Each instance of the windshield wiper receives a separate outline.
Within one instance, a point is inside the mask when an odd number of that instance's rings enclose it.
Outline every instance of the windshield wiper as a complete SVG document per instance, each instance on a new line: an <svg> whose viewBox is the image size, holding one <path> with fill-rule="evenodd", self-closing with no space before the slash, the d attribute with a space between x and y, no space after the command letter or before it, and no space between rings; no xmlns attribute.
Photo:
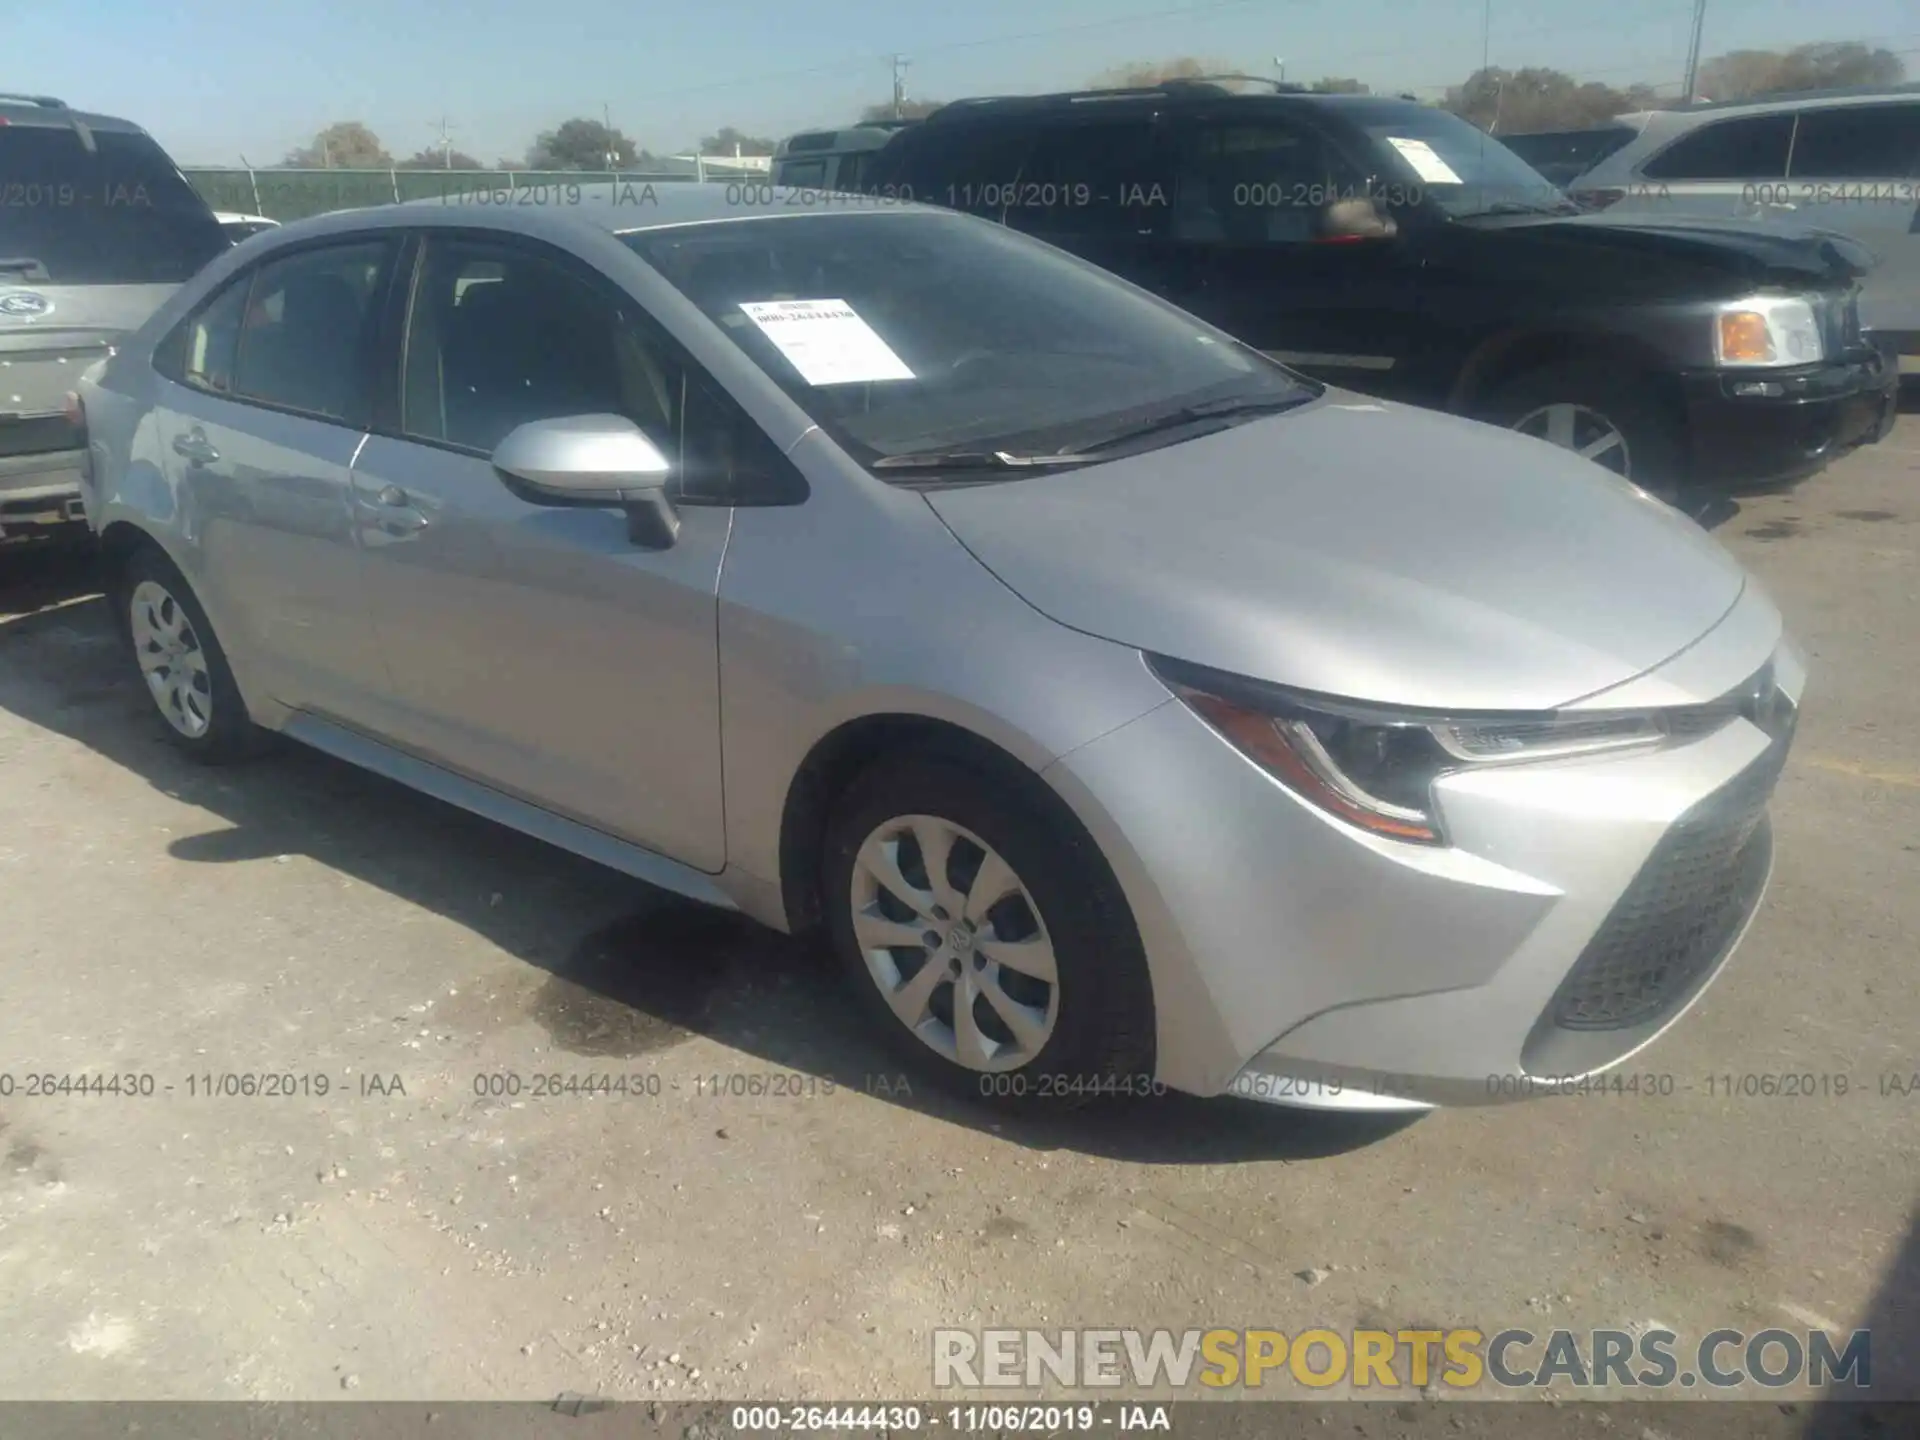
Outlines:
<svg viewBox="0 0 1920 1440"><path fill-rule="evenodd" d="M28 281L46 282L50 276L42 261L33 257L0 257L0 274L18 274Z"/></svg>
<svg viewBox="0 0 1920 1440"><path fill-rule="evenodd" d="M871 469L917 469L934 470L957 469L1018 469L1090 463L1105 457L1083 454L1060 454L1028 455L1003 452L956 451L950 452L928 451L886 456L871 462Z"/></svg>
<svg viewBox="0 0 1920 1440"><path fill-rule="evenodd" d="M1507 199L1501 199L1474 210L1456 212L1454 218L1461 219L1487 215L1543 214L1548 215L1585 213L1573 201L1565 200L1544 204Z"/></svg>
<svg viewBox="0 0 1920 1440"><path fill-rule="evenodd" d="M1315 397L1309 393L1282 397L1272 396L1258 398L1236 397L1185 405L1159 414L1088 443L1084 448L1090 450L1103 450L1160 433L1212 419L1231 419L1278 413L1306 403Z"/></svg>

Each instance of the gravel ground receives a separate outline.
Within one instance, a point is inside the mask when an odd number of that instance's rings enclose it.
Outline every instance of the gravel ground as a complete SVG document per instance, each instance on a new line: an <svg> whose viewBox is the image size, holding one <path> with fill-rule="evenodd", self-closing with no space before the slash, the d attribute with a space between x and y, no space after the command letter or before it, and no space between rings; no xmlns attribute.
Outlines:
<svg viewBox="0 0 1920 1440"><path fill-rule="evenodd" d="M1813 659L1804 726L1775 807L1780 858L1766 910L1722 983L1634 1069L1673 1076L1673 1094L1566 1099L1389 1124L1174 1099L1021 1126L912 1093L844 1012L820 957L745 922L703 911L319 756L292 748L237 771L196 770L162 743L79 562L0 552L0 1064L15 1083L0 1099L0 1398L523 1399L568 1391L617 1397L843 1399L929 1394L935 1326L1522 1327L1873 1327L1876 1392L1913 1388L1920 1345L1920 1087L1920 999L1912 980L1920 923L1920 414L1795 493L1741 499L1716 529L1773 590ZM1709 1075L1847 1076L1847 1096L1710 1095ZM152 1094L26 1096L29 1074L150 1075ZM627 1094L532 1095L543 1074L624 1080ZM224 1093L225 1077L259 1074L288 1094Z"/></svg>

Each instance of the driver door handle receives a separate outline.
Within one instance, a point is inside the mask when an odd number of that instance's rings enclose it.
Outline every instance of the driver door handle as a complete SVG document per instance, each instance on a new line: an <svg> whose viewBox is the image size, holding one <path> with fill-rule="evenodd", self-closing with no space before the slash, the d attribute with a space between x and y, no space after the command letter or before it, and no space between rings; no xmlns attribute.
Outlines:
<svg viewBox="0 0 1920 1440"><path fill-rule="evenodd" d="M219 452L206 438L203 431L196 428L189 433L175 436L172 442L172 448L177 454L195 464L207 464L219 460Z"/></svg>

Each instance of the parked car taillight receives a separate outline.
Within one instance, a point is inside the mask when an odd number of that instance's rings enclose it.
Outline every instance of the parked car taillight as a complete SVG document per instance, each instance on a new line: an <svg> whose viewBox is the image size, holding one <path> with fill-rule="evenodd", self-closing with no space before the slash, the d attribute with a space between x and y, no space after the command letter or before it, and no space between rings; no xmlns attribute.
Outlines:
<svg viewBox="0 0 1920 1440"><path fill-rule="evenodd" d="M1604 210L1625 197L1626 190L1618 188L1571 189L1568 196L1586 210L1592 212Z"/></svg>

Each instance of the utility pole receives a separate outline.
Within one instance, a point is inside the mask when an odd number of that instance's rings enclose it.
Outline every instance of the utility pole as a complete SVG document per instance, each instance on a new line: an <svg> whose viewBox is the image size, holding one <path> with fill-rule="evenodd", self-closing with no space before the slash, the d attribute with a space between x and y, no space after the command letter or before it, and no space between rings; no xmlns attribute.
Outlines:
<svg viewBox="0 0 1920 1440"><path fill-rule="evenodd" d="M439 139L439 146L443 153L443 168L451 170L451 131L449 122L444 113L438 123Z"/></svg>
<svg viewBox="0 0 1920 1440"><path fill-rule="evenodd" d="M895 54L891 57L892 73L892 117L897 120L902 119L906 96L904 72L911 62L903 55Z"/></svg>
<svg viewBox="0 0 1920 1440"><path fill-rule="evenodd" d="M1683 103L1691 103L1696 99L1698 69L1706 5L1706 0L1695 0L1691 38L1685 77Z"/></svg>
<svg viewBox="0 0 1920 1440"><path fill-rule="evenodd" d="M1283 57L1275 56L1272 61L1276 69L1278 82L1281 86L1285 86L1286 62Z"/></svg>

